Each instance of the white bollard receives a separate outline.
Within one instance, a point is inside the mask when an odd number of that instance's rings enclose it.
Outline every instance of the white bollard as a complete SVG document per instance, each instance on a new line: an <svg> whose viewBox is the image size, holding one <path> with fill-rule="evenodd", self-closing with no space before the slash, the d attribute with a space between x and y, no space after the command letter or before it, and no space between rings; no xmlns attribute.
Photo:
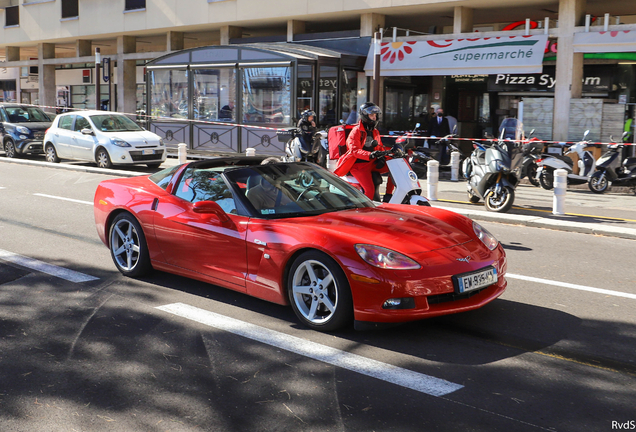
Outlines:
<svg viewBox="0 0 636 432"><path fill-rule="evenodd" d="M456 151L452 151L450 160L451 166L451 181L458 181L459 171L460 153Z"/></svg>
<svg viewBox="0 0 636 432"><path fill-rule="evenodd" d="M435 160L431 160L427 162L427 194L426 198L430 201L437 201L437 192L439 177L439 162Z"/></svg>
<svg viewBox="0 0 636 432"><path fill-rule="evenodd" d="M255 156L256 154L256 152L254 148L247 148L246 151L246 156Z"/></svg>
<svg viewBox="0 0 636 432"><path fill-rule="evenodd" d="M180 164L183 164L187 162L187 146L185 143L182 143L178 144L178 159Z"/></svg>
<svg viewBox="0 0 636 432"><path fill-rule="evenodd" d="M567 186L567 171L563 169L557 169L554 173L554 179L553 214L558 215L563 215L564 213L565 198Z"/></svg>

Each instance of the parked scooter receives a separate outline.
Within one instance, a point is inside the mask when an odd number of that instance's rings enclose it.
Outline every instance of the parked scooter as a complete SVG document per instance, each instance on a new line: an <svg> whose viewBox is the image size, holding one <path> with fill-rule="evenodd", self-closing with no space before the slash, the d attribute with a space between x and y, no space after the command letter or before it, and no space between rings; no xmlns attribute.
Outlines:
<svg viewBox="0 0 636 432"><path fill-rule="evenodd" d="M381 199L379 191L382 180L382 175L378 172L372 172L375 186L374 201L380 201L392 204L408 204L415 205L430 206L430 202L425 197L421 196L422 190L416 174L412 169L406 159L409 156L400 148L399 149L380 152L376 160L381 162L385 162L388 168L389 174L395 186L393 194L387 194ZM355 177L349 174L340 178L364 193L364 190Z"/></svg>
<svg viewBox="0 0 636 432"><path fill-rule="evenodd" d="M606 192L612 185L621 186L636 187L636 157L631 157L625 158L621 163L622 151L624 145L622 142L610 145L605 153L600 157L596 163L596 171L589 178L588 186L591 191L600 194ZM628 132L624 132L622 137L624 138ZM612 142L615 139L611 138Z"/></svg>
<svg viewBox="0 0 636 432"><path fill-rule="evenodd" d="M520 179L527 177L529 181L533 186L537 187L541 185L536 177L537 169L538 169L537 160L541 159L544 145L542 140L532 136L528 141L523 143L523 154L524 156L520 173ZM532 130L529 135L530 136L535 132Z"/></svg>
<svg viewBox="0 0 636 432"><path fill-rule="evenodd" d="M567 152L563 156L554 154L544 155L541 159L537 160L538 167L536 177L542 188L549 190L553 189L554 177L554 171L557 169L563 169L567 171L567 184L573 185L587 183L591 174L595 171L596 163L591 152L583 150L589 145L589 140L585 140L590 130L586 130L582 140L569 147ZM573 160L566 155L576 153L579 158L578 162L579 174L574 174L573 169Z"/></svg>
<svg viewBox="0 0 636 432"><path fill-rule="evenodd" d="M417 131L421 125L417 123L414 129L397 138L395 143L401 145L407 154L407 159L412 169L419 178L426 178L427 172L427 162L434 159L432 155L428 152L426 148L422 147L423 141L412 137L416 136ZM393 131L388 134L392 135Z"/></svg>
<svg viewBox="0 0 636 432"><path fill-rule="evenodd" d="M317 131L313 136L312 142L308 145L301 140L299 129L292 129L278 133L279 139L291 136L291 139L287 140L285 147L285 154L282 158L282 162L292 162L305 161L314 163L326 168L327 167L329 150L326 131Z"/></svg>
<svg viewBox="0 0 636 432"><path fill-rule="evenodd" d="M488 146L475 142L474 149L469 158L465 159L463 163L463 175L468 179L467 188L469 201L475 203L483 199L487 210L497 212L507 212L513 205L516 187L519 183L520 175L520 167L523 161L522 146L520 142L505 140L502 132L499 140L494 141Z"/></svg>

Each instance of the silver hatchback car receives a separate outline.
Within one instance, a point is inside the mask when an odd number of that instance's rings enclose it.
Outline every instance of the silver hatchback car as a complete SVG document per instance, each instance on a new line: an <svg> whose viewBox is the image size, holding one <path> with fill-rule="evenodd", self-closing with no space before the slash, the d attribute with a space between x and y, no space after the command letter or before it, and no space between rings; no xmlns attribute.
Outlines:
<svg viewBox="0 0 636 432"><path fill-rule="evenodd" d="M116 112L98 111L82 111L61 114L57 116L44 138L44 151L47 162L58 162L62 159L72 159L96 162L99 167L109 168L115 165L146 164L149 168L156 168L166 160L166 149L162 140L159 136L140 127L126 116Z"/></svg>

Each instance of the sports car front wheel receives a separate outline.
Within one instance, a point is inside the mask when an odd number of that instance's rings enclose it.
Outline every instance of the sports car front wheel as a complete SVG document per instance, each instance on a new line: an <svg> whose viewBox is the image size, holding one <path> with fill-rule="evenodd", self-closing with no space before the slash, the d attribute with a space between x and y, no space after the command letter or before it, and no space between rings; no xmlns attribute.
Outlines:
<svg viewBox="0 0 636 432"><path fill-rule="evenodd" d="M302 323L313 329L321 331L333 331L350 323L353 315L353 303L349 285L343 271L335 261L324 253L317 251L309 251L303 253L295 259L290 269L287 282L288 293L293 310Z"/></svg>
<svg viewBox="0 0 636 432"><path fill-rule="evenodd" d="M123 275L131 277L137 277L145 275L152 269L151 265L145 236L139 223L130 213L123 213L115 217L110 229L109 241L111 256L117 268Z"/></svg>

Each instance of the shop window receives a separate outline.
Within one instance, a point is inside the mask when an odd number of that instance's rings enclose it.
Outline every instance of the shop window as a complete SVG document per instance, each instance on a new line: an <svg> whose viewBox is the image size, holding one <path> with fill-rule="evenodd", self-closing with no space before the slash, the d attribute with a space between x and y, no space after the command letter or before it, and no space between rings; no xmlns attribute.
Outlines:
<svg viewBox="0 0 636 432"><path fill-rule="evenodd" d="M197 69L193 70L194 108L194 120L232 122L236 122L236 69L232 68L220 68L218 69Z"/></svg>
<svg viewBox="0 0 636 432"><path fill-rule="evenodd" d="M62 19L78 17L79 15L79 0L62 0L61 15Z"/></svg>
<svg viewBox="0 0 636 432"><path fill-rule="evenodd" d="M314 74L312 65L297 65L297 88L296 92L297 96L297 118L300 118L300 114L304 111L309 109L314 110L315 108L313 99L315 82L314 81Z"/></svg>
<svg viewBox="0 0 636 432"><path fill-rule="evenodd" d="M126 0L125 3L125 10L128 11L134 10L145 9L146 7L146 0Z"/></svg>
<svg viewBox="0 0 636 432"><path fill-rule="evenodd" d="M342 70L342 82L341 86L342 96L342 101L341 110L342 114L341 119L347 124L355 124L357 121L357 111L362 102L364 104L363 87L359 85L358 78L358 72L349 70Z"/></svg>
<svg viewBox="0 0 636 432"><path fill-rule="evenodd" d="M322 125L333 125L337 123L336 119L338 78L338 67L334 66L327 66L321 65L319 71L319 123Z"/></svg>
<svg viewBox="0 0 636 432"><path fill-rule="evenodd" d="M15 26L19 26L20 22L19 21L19 6L10 6L5 9L5 25L6 27Z"/></svg>
<svg viewBox="0 0 636 432"><path fill-rule="evenodd" d="M163 117L176 118L183 119L188 118L188 105L189 101L188 94L188 72L185 70L169 70L161 69L150 71L151 111L152 118Z"/></svg>
<svg viewBox="0 0 636 432"><path fill-rule="evenodd" d="M242 110L244 123L268 123L289 124L291 120L291 67L271 67L269 68L243 68L243 93Z"/></svg>
<svg viewBox="0 0 636 432"><path fill-rule="evenodd" d="M79 109L95 109L95 85L75 85L71 87L71 107ZM108 98L108 85L101 84L101 96Z"/></svg>

